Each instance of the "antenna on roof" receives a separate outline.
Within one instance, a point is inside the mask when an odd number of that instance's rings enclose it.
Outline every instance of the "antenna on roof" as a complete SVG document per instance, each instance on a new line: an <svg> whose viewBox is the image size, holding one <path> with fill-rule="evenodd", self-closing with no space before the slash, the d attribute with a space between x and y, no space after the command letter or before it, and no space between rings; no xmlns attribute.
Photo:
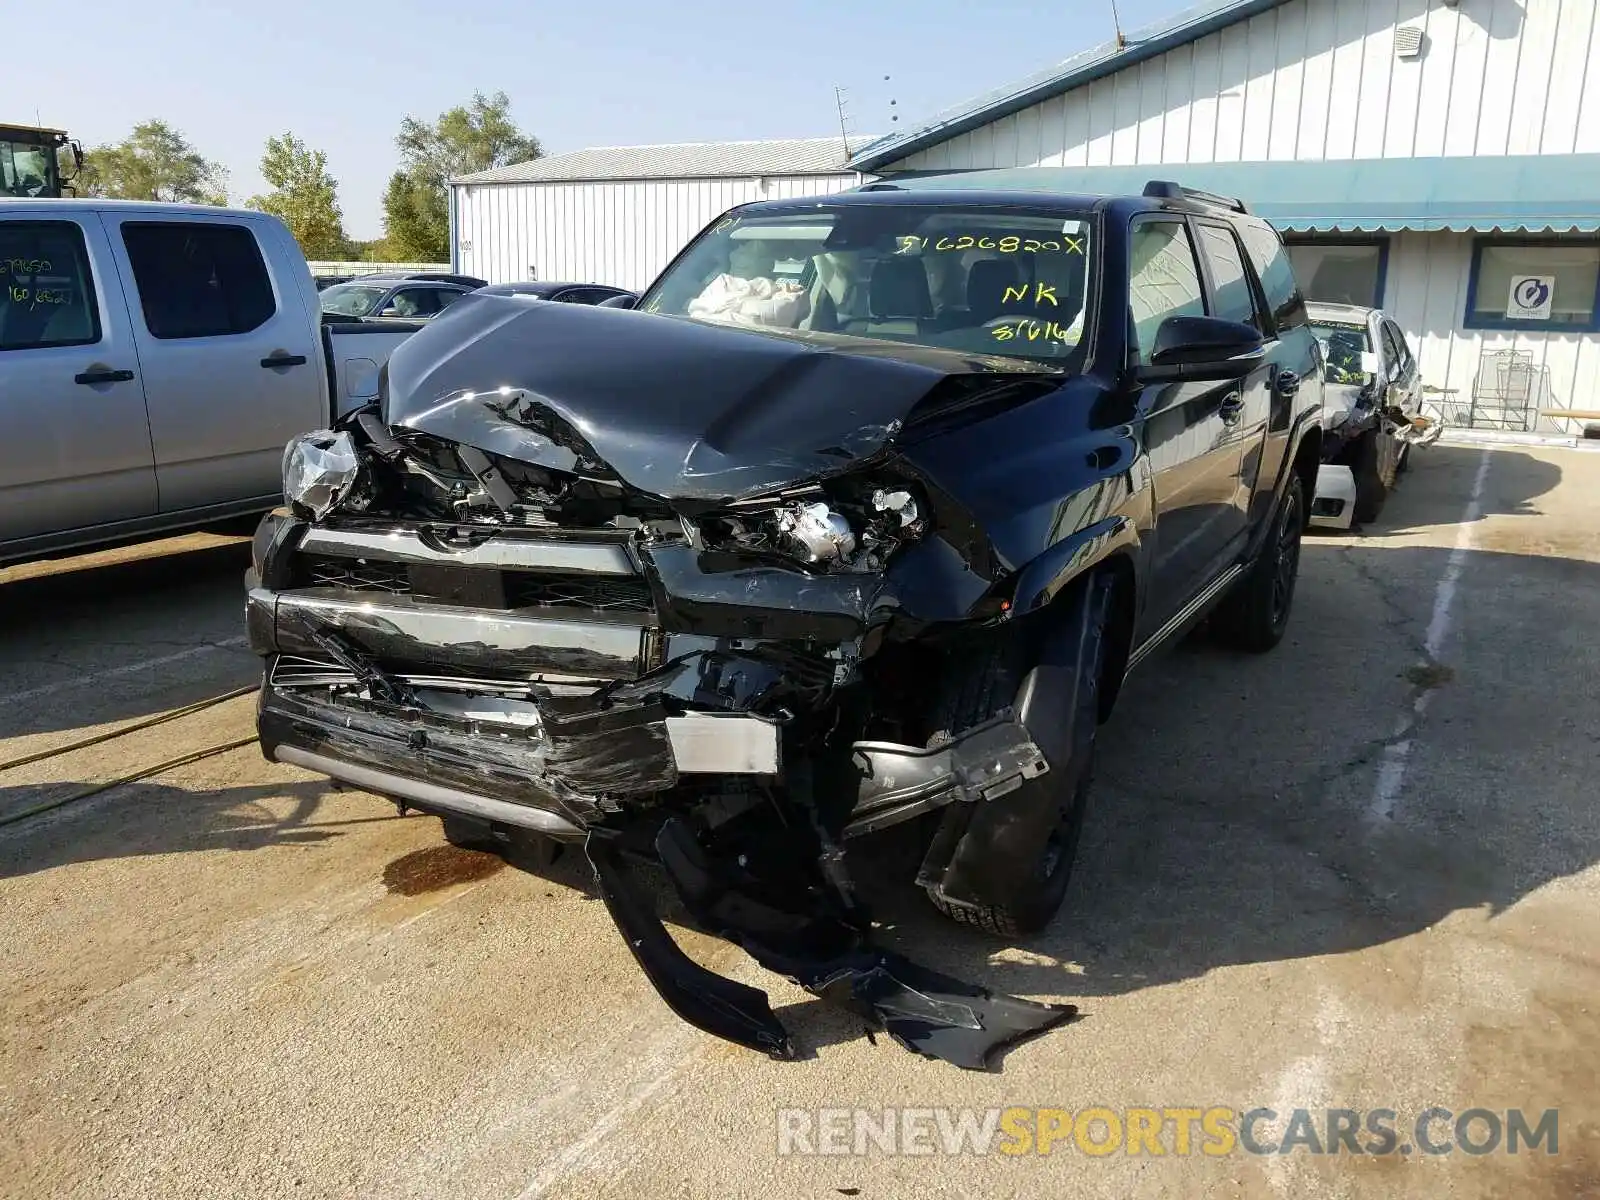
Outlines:
<svg viewBox="0 0 1600 1200"><path fill-rule="evenodd" d="M850 152L846 112L845 91L836 84L834 88L845 163L850 159Z"/></svg>
<svg viewBox="0 0 1600 1200"><path fill-rule="evenodd" d="M1116 42L1119 49L1127 48L1127 41L1122 30L1120 23L1120 18L1117 7L1116 0L1110 0L1113 18Z"/></svg>

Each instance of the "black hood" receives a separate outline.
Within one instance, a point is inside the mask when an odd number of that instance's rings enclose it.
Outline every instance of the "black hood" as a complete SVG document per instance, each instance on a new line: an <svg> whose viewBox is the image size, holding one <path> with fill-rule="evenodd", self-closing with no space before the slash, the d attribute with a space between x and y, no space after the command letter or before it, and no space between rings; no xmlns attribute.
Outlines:
<svg viewBox="0 0 1600 1200"><path fill-rule="evenodd" d="M746 497L837 472L884 447L916 407L946 397L963 400L1026 375L1048 385L1049 368L922 347L791 331L767 333L624 310L503 297L467 296L399 346L388 361L385 421L516 460L561 470L595 469L590 457L633 488L665 498L713 501Z"/></svg>

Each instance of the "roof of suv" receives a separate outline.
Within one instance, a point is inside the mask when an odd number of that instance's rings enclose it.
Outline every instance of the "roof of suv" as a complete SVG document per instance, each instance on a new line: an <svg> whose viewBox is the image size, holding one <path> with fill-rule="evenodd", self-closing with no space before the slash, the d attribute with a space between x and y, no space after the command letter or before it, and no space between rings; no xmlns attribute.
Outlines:
<svg viewBox="0 0 1600 1200"><path fill-rule="evenodd" d="M1069 190L1074 180L1073 172L1030 167L1027 171L977 171L921 176L896 176L830 195L760 202L739 207L741 212L783 214L836 206L911 206L966 205L1083 211L1114 205L1125 210L1177 211L1260 221L1242 201L1190 189L1166 181L1150 180L1141 195L1092 194Z"/></svg>

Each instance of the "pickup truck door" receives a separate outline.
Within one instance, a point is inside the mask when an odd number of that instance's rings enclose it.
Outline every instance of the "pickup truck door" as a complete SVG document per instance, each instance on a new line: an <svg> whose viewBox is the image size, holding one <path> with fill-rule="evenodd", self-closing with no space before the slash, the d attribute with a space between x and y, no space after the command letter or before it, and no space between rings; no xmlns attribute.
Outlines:
<svg viewBox="0 0 1600 1200"><path fill-rule="evenodd" d="M320 334L320 314L309 311L298 271L306 269L281 225L236 214L152 216L137 211L105 215L108 233L126 268L135 336L143 365L161 513L257 499L268 502L280 492L282 448L291 435L327 423L327 387Z"/></svg>
<svg viewBox="0 0 1600 1200"><path fill-rule="evenodd" d="M0 215L0 543L147 516L157 512L156 478L140 368L118 271L100 218L92 212L29 207Z"/></svg>
<svg viewBox="0 0 1600 1200"><path fill-rule="evenodd" d="M1226 381L1149 384L1143 387L1138 406L1143 416L1143 438L1152 478L1154 511L1151 544L1149 601L1141 618L1141 637L1155 634L1208 583L1242 539L1246 520L1238 495L1241 445L1236 432L1242 409L1240 383ZM1207 315L1208 300L1189 224L1177 216L1136 217L1130 231L1130 316L1139 362L1144 362L1161 322L1171 317Z"/></svg>

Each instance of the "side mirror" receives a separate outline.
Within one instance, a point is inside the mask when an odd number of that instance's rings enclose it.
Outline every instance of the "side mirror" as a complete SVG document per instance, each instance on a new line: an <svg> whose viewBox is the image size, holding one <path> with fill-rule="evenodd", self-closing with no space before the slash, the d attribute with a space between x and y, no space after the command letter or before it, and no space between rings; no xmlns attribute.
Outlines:
<svg viewBox="0 0 1600 1200"><path fill-rule="evenodd" d="M631 309L637 305L639 297L630 293L626 293L604 299L596 307Z"/></svg>
<svg viewBox="0 0 1600 1200"><path fill-rule="evenodd" d="M1158 329L1148 364L1138 368L1136 376L1140 382L1215 381L1243 378L1265 360L1262 334L1251 326L1218 318L1176 316L1164 320Z"/></svg>
<svg viewBox="0 0 1600 1200"><path fill-rule="evenodd" d="M397 317L401 315L400 310L395 306L391 305L381 309L378 315L381 317Z"/></svg>

